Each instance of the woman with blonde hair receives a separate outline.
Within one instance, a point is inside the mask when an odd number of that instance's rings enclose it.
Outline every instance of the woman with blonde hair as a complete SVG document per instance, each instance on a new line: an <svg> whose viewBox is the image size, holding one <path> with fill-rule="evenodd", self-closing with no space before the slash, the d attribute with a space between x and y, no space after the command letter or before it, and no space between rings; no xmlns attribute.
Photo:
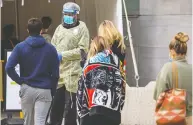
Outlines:
<svg viewBox="0 0 193 125"><path fill-rule="evenodd" d="M96 36L98 37L95 37L92 41L90 45L90 48L88 54L87 59L92 59L89 61L94 62L95 61L96 62L100 61L104 62L102 61L107 62L104 60L100 60L100 58L93 58L94 56L98 54L99 55L101 54L99 53L104 54L106 54L102 52L105 51L109 49L109 45L105 42L104 38L100 36ZM95 57L99 57L101 56L97 56ZM95 60L93 59L97 59L97 61Z"/></svg>
<svg viewBox="0 0 193 125"><path fill-rule="evenodd" d="M156 100L160 99L162 93L174 88L173 82L179 83L178 84L178 88L186 91L186 109L187 125L192 125L192 81L192 64L188 64L187 60L186 59L187 50L188 48L187 43L189 39L189 36L184 33L180 32L179 33L175 35L174 39L170 42L169 47L171 61L165 64L162 68L157 77L156 81L156 85L154 93L154 99ZM173 81L175 77L176 79L177 80ZM183 125L182 123L179 125Z"/></svg>
<svg viewBox="0 0 193 125"><path fill-rule="evenodd" d="M80 125L119 125L121 120L121 111L124 103L123 82L123 81L119 67L120 63L118 63L119 61L118 57L114 55L110 49L108 44L104 39L104 38L100 36L96 36L91 42L86 63L83 69L83 73L79 82L79 85L77 95L77 108L78 114L80 118Z"/></svg>
<svg viewBox="0 0 193 125"><path fill-rule="evenodd" d="M111 21L107 20L106 20L102 22L99 27L98 31L98 35L104 37L104 38L108 43L110 45L111 49L115 55L116 54L118 56L122 63L124 63L125 54L126 46L125 47L123 36L121 34Z"/></svg>

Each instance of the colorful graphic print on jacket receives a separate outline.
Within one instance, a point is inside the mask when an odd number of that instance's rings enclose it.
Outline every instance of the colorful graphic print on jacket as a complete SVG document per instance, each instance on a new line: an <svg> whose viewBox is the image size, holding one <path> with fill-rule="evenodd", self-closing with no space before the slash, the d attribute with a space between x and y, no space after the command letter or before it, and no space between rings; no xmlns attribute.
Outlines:
<svg viewBox="0 0 193 125"><path fill-rule="evenodd" d="M95 64L90 64L85 68L84 73L79 82L78 92L77 93L78 114L81 118L82 117L89 113L89 111L92 107L101 106L115 111L119 111L120 112L124 103L124 95L122 92L123 86L123 82L121 74L119 69L115 66L110 64L97 63Z"/></svg>

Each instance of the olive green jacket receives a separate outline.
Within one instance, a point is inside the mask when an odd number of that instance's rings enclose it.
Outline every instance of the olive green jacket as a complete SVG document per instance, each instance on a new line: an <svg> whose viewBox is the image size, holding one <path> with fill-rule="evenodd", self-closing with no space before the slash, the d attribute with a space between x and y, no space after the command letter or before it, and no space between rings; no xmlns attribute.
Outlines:
<svg viewBox="0 0 193 125"><path fill-rule="evenodd" d="M77 26L73 28L67 29L60 25L56 29L52 39L51 44L55 46L57 51L62 55L62 60L60 66L60 73L59 86L64 85L66 86L67 91L71 92L76 93L78 88L78 83L79 77L81 73L82 69L80 65L81 56L80 51L80 49L82 49L86 52L88 51L89 43L89 32L85 24L85 23L80 21L80 24Z"/></svg>
<svg viewBox="0 0 193 125"><path fill-rule="evenodd" d="M51 35L47 34L42 34L42 35L46 41L50 43L52 38Z"/></svg>
<svg viewBox="0 0 193 125"><path fill-rule="evenodd" d="M186 102L187 112L187 116L192 116L192 64L188 64L185 58L177 58L173 61L176 63L178 72L178 83L179 88L184 89L186 90L187 94ZM156 85L154 93L154 99L157 100L160 94L168 89L167 86L168 84L168 87L172 88L172 62L167 62L162 68L157 77L156 81Z"/></svg>

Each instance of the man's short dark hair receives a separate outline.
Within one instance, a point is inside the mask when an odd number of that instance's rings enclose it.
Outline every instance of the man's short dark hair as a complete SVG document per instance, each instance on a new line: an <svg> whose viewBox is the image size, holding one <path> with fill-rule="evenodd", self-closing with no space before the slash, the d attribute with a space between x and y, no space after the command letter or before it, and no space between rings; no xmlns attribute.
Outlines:
<svg viewBox="0 0 193 125"><path fill-rule="evenodd" d="M48 29L52 22L52 19L50 17L46 16L44 16L44 18L43 16L41 20L43 24L43 29Z"/></svg>
<svg viewBox="0 0 193 125"><path fill-rule="evenodd" d="M41 20L40 20L37 18L32 18L28 20L28 25L27 25L29 32L30 35L39 35L42 28L42 24Z"/></svg>

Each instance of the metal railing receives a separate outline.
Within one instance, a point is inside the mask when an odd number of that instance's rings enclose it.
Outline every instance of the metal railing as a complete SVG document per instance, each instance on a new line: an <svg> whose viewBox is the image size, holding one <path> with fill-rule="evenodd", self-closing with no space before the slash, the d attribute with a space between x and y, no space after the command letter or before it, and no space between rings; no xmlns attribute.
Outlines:
<svg viewBox="0 0 193 125"><path fill-rule="evenodd" d="M129 21L128 17L127 10L125 2L125 0L121 0L123 1L123 6L125 14L126 19L127 29L128 37L130 45L132 58L134 67L135 77L136 83L136 87L139 87L139 82L138 84L139 78L138 67L137 66L135 54L133 44L131 32L130 26L131 28L131 21Z"/></svg>

